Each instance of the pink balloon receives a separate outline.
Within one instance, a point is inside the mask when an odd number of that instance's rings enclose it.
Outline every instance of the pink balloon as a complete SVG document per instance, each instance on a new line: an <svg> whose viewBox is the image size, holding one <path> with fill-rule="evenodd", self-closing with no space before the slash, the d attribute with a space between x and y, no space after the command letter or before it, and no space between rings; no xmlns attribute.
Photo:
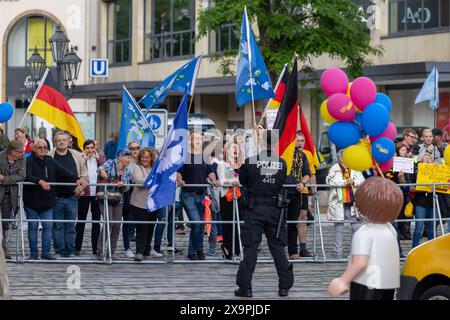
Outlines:
<svg viewBox="0 0 450 320"><path fill-rule="evenodd" d="M330 96L336 93L346 93L347 91L349 80L345 72L338 68L329 68L322 73L320 82L322 89L327 96Z"/></svg>
<svg viewBox="0 0 450 320"><path fill-rule="evenodd" d="M350 90L350 95L353 102L358 108L360 111L364 111L365 107L374 102L376 98L377 90L375 85L372 80L366 77L359 77L353 81Z"/></svg>
<svg viewBox="0 0 450 320"><path fill-rule="evenodd" d="M397 130L395 126L392 122L390 122L386 130L381 134L375 137L370 137L370 139L371 143L372 143L379 138L384 137L385 137L393 141L396 139L397 135Z"/></svg>
<svg viewBox="0 0 450 320"><path fill-rule="evenodd" d="M328 99L327 106L330 115L339 121L353 121L355 118L355 108L352 102L349 97L342 93L335 93Z"/></svg>
<svg viewBox="0 0 450 320"><path fill-rule="evenodd" d="M392 157L389 161L382 163L379 164L382 171L384 173L394 167L393 166L394 161Z"/></svg>

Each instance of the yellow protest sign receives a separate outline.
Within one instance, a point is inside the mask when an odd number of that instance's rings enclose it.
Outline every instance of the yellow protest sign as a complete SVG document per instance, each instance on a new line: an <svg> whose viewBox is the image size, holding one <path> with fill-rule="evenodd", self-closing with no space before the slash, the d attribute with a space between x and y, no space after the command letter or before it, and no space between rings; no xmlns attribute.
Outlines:
<svg viewBox="0 0 450 320"><path fill-rule="evenodd" d="M450 166L437 164L432 164L420 163L418 166L418 170L417 179L416 183L450 183ZM436 185L436 192L450 194L450 186L442 186ZM418 191L432 192L433 188L432 186L417 186L416 189Z"/></svg>

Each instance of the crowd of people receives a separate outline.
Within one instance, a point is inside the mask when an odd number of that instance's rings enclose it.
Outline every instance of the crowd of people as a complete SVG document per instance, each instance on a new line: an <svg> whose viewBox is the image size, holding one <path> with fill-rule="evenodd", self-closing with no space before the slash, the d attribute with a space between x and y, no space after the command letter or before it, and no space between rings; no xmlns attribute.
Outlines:
<svg viewBox="0 0 450 320"><path fill-rule="evenodd" d="M330 168L326 181L330 185L334 187L330 191L329 197L328 218L334 221L348 221L351 225L353 235L361 225L358 210L355 206L354 197L356 190L368 177L381 174L377 168L373 168L364 172L358 172L347 168L343 160L343 149L338 154L339 162ZM396 143L396 157L412 158L414 162L414 173L395 172L391 169L385 173L385 177L399 184L416 184L419 163L431 163L444 165L443 157L447 142L443 141L443 132L439 129L424 129L421 136L411 128L403 130L402 139ZM405 220L394 223L398 237L398 242L401 256L404 257L399 240L412 240L412 247L419 245L421 238L426 237L429 241L435 237L436 232L433 221L425 221L419 219L437 219L433 212L434 197L432 192L418 191L415 186L401 186L404 198L404 205L397 220ZM335 231L334 238L334 257L342 259L342 232L343 226L340 222L334 224ZM438 193L439 207L442 217L447 218L450 211L450 195ZM411 237L411 223L405 212L407 205L413 205L413 211L416 219L413 233Z"/></svg>
<svg viewBox="0 0 450 320"><path fill-rule="evenodd" d="M122 228L124 257L140 261L153 257L162 257L161 246L166 224L168 248L171 253L181 254L182 250L175 247L172 228L176 228L178 234L184 233L185 224L174 221L170 210L162 208L153 212L147 212L148 189L143 186L157 158L157 151L133 141L124 149L117 151L117 135L112 135L102 151L97 141L85 140L82 152L73 149L75 145L69 133L60 131L54 135L54 149L49 151L50 143L42 138L31 140L23 128L16 128L14 140L5 142L6 149L0 153L0 203L3 219L14 219L18 212L18 182L32 182L23 187L23 204L28 222L29 260L39 259L38 230L42 229L41 259L52 260L62 257L81 256L86 222L91 211L91 253L99 259L115 258ZM236 130L222 141L218 139L206 140L201 132L191 131L186 164L177 172L176 220L183 220L183 208L189 221L204 221L205 223L191 223L187 256L191 260L205 260L204 239L206 232L209 248L205 254L215 256L219 247L224 260L241 254L242 245L238 229L232 222L242 218L241 201L245 194L239 182L240 167L255 149L256 141L246 141L243 130ZM316 169L313 164L313 156L308 150L304 150L305 138L302 132L297 131L292 170L285 183L296 187L287 188L288 207L286 217L290 222L287 227L287 243L289 259L295 260L312 256L306 244L311 197L317 190L307 184L316 184ZM341 150L338 154L338 162L331 167L325 181L333 187L329 190L328 217L334 224L334 257L342 258L344 221L350 222L352 234L361 226L359 214L354 202L354 195L358 187L370 176L380 174L376 167L363 173L345 167ZM416 182L417 163L441 163L446 144L439 129L424 130L421 137L412 129L406 129L397 145L397 156L415 159L415 173L387 172L386 177L400 184ZM404 205L399 219L407 219L403 211L409 203L413 202L416 219L433 218L433 193L419 191L412 187L402 186ZM436 232L432 222L416 221L412 237L410 221L394 223L400 240L412 240L413 247L418 245L424 233L431 240ZM439 203L442 215L446 218L450 205L450 195L439 194ZM7 233L12 227L12 222L2 221L3 249L8 259ZM110 228L101 228L101 220L107 210ZM104 233L110 231L111 258L108 252ZM205 207L211 212L210 220L220 222L208 224L205 220ZM130 247L135 240L135 253ZM67 185L50 185L53 183L64 183ZM108 188L97 184L108 183Z"/></svg>

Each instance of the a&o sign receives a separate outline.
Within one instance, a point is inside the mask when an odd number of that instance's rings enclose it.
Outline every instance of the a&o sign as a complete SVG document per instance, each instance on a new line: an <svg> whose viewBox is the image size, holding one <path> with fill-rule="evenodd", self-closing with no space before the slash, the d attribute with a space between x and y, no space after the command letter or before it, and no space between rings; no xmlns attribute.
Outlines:
<svg viewBox="0 0 450 320"><path fill-rule="evenodd" d="M90 77L108 77L108 59L91 59L90 62Z"/></svg>

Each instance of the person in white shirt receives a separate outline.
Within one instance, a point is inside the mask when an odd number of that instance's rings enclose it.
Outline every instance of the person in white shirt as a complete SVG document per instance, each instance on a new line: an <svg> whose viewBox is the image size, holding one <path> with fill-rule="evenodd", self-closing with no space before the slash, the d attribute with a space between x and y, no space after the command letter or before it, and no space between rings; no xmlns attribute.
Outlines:
<svg viewBox="0 0 450 320"><path fill-rule="evenodd" d="M221 188L220 207L221 211L222 221L232 221L236 218L233 209L233 187L236 187L236 196L240 198L239 181L239 170L242 163L241 150L237 143L232 142L230 143L226 143L223 149L223 159L218 164L217 168L218 180L222 186L228 186ZM233 228L234 230L235 238L234 251L235 255L240 255L240 251L239 236L235 225L226 223L222 225L223 235L223 243L221 247L222 252L225 259L232 259L233 253Z"/></svg>
<svg viewBox="0 0 450 320"><path fill-rule="evenodd" d="M99 204L99 203L96 197L96 186L87 186L78 201L78 220L82 221L86 220L88 213L90 207L92 220L100 221L101 214ZM97 172L98 167L103 164L100 159L95 147L95 142L92 140L86 140L83 145L83 158L86 164L88 175L88 184L96 184L98 175ZM75 255L79 256L82 247L85 227L85 222L78 222L75 227L76 231L75 248ZM91 238L92 251L95 256L97 253L97 244L100 231L100 223L92 223Z"/></svg>
<svg viewBox="0 0 450 320"><path fill-rule="evenodd" d="M393 300L395 289L400 287L400 258L396 232L391 223L398 217L403 205L403 194L401 190L393 181L380 177L370 177L357 190L355 196L356 206L366 221L355 233L352 238L351 259L348 267L342 276L333 280L329 286L328 291L332 298L350 291L350 300Z"/></svg>

